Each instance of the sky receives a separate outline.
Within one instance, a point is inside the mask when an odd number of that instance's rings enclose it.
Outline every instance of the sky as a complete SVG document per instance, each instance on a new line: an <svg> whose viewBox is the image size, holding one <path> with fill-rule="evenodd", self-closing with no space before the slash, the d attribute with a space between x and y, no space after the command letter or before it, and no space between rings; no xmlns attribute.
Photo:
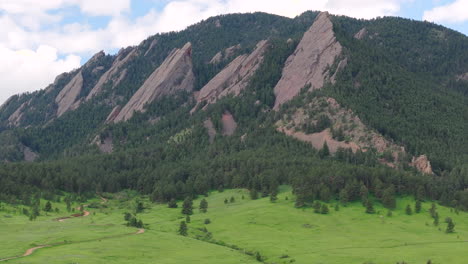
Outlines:
<svg viewBox="0 0 468 264"><path fill-rule="evenodd" d="M468 35L468 0L0 0L0 105L12 95L41 89L52 83L56 76L63 72L68 72L81 66L94 54L102 50L109 54L114 54L122 47L136 45L148 37L160 32L177 31L206 18L220 14L253 12L260 11L290 17L294 17L308 10L328 11L333 14L345 15L357 18L373 18L381 16L397 16L419 20L425 20L440 24Z"/></svg>

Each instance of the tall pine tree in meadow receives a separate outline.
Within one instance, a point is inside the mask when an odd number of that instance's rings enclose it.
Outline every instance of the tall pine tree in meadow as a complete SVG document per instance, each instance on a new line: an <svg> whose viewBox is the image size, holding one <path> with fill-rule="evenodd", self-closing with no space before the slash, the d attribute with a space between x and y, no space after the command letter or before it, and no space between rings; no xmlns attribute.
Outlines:
<svg viewBox="0 0 468 264"><path fill-rule="evenodd" d="M189 215L193 214L193 202L191 198L189 197L187 197L184 201L183 203L182 214Z"/></svg>
<svg viewBox="0 0 468 264"><path fill-rule="evenodd" d="M208 206L208 201L207 203L206 199L202 199L200 203L199 210L200 208L200 212L205 213L207 212Z"/></svg>

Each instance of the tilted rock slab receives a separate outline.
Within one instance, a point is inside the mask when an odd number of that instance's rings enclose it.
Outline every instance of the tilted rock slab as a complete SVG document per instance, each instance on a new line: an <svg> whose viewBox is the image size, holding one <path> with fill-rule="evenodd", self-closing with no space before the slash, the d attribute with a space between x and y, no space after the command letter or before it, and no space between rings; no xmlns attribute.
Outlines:
<svg viewBox="0 0 468 264"><path fill-rule="evenodd" d="M274 89L276 99L274 109L278 110L281 105L294 97L307 85L311 85L311 90L322 88L326 79L329 77L328 67L332 65L336 58L342 53L342 47L335 37L333 30L333 25L327 12L322 12L317 17L310 29L305 33L301 41L295 51L287 60L282 73L282 77Z"/></svg>
<svg viewBox="0 0 468 264"><path fill-rule="evenodd" d="M103 74L88 95L85 101L89 100L102 91L104 85L110 81L113 81L112 88L116 87L125 77L126 73L125 69L121 71L121 70L126 64L129 61L136 56L137 52L137 48L133 48L125 57L124 54L118 54L112 65L110 69Z"/></svg>
<svg viewBox="0 0 468 264"><path fill-rule="evenodd" d="M75 76L60 92L55 99L58 106L57 115L59 117L69 110L75 110L79 105L79 101L77 101L83 86L83 78L82 73L80 70Z"/></svg>
<svg viewBox="0 0 468 264"><path fill-rule="evenodd" d="M192 91L194 87L194 82L195 78L193 72L192 57L191 59L192 49L191 43L187 43L182 49L174 49L161 65L150 76L132 97L115 118L114 122L126 121L132 117L135 111L144 112L145 105L164 95L171 95L178 91Z"/></svg>
<svg viewBox="0 0 468 264"><path fill-rule="evenodd" d="M243 55L239 56L235 59L225 68L203 87L198 94L197 99L197 106L190 112L194 112L199 104L203 102L210 104L215 103L218 99L231 94L235 96L238 96L242 90L246 88L250 80L263 61L263 56L268 46L268 42L264 40L258 43L255 50L249 55Z"/></svg>

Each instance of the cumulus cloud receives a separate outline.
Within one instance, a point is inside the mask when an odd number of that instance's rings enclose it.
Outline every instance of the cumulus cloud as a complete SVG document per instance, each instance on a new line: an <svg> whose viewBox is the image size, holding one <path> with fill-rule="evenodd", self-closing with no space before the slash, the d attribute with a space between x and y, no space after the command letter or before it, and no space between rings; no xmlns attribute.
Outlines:
<svg viewBox="0 0 468 264"><path fill-rule="evenodd" d="M177 31L203 19L220 14L261 11L289 17L294 17L308 10L320 10L360 18L370 18L387 15L393 15L398 12L401 3L409 0L216 0L151 0L166 4L161 10L151 9L143 16L131 19L129 15L131 0L0 0L0 43L2 60L0 62L0 81L9 85L3 85L0 89L0 104L4 101L5 97L12 94L42 88L52 81L57 74L79 66L79 57L69 54L76 54L82 57L88 57L101 50L111 52L122 47L137 44L149 36L159 32ZM83 16L110 16L109 22L99 29L85 23L62 23L64 17L63 8L78 7ZM65 59L58 59L58 56L65 56Z"/></svg>
<svg viewBox="0 0 468 264"><path fill-rule="evenodd" d="M69 55L63 59L59 59L57 55L57 49L49 46L40 46L35 50L13 50L0 46L0 58L2 58L0 65L0 104L4 102L10 96L19 93L30 92L47 86L58 74L69 71L79 67L81 58L75 55Z"/></svg>
<svg viewBox="0 0 468 264"><path fill-rule="evenodd" d="M454 23L458 23L468 21L468 0L457 0L449 4L436 7L430 10L424 12L423 19L428 21L437 22L444 23L442 22Z"/></svg>

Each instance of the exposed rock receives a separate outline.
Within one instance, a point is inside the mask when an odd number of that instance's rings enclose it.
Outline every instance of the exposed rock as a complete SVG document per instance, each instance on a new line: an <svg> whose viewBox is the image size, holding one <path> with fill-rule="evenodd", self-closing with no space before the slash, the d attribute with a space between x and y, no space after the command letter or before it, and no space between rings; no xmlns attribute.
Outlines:
<svg viewBox="0 0 468 264"><path fill-rule="evenodd" d="M73 71L69 73L65 72L59 75L55 78L53 83L46 87L45 92L46 90L46 94L50 93L58 84L61 80L67 77L71 74L73 74L77 71Z"/></svg>
<svg viewBox="0 0 468 264"><path fill-rule="evenodd" d="M91 73L96 74L101 71L105 69L104 68L103 66L98 66L91 71L93 72Z"/></svg>
<svg viewBox="0 0 468 264"><path fill-rule="evenodd" d="M34 152L28 147L24 147L23 151L24 159L24 160L28 162L32 162L36 160L39 156L38 154Z"/></svg>
<svg viewBox="0 0 468 264"><path fill-rule="evenodd" d="M300 140L311 143L316 149L321 149L325 140L333 154L339 147L351 149L353 152L360 150L364 152L372 148L381 153L388 151L392 154L394 160L388 160L382 159L381 163L385 164L391 167L395 167L398 162L400 153L404 154L406 149L386 139L376 131L369 129L351 110L343 108L334 98L315 97L306 102L291 115L285 114L280 121L276 122L277 130ZM314 133L312 132L307 133L307 126L316 125L321 116L326 116L330 121L330 126L322 131ZM335 138L333 138L332 127L335 132Z"/></svg>
<svg viewBox="0 0 468 264"><path fill-rule="evenodd" d="M81 90L83 86L83 77L81 71L76 74L76 75L60 92L57 96L55 100L58 106L57 115L59 117L69 110L73 110L77 108L77 99L80 94Z"/></svg>
<svg viewBox="0 0 468 264"><path fill-rule="evenodd" d="M147 56L149 53L154 47L155 46L157 45L158 41L157 39L154 39L151 43L148 49L145 53L144 56Z"/></svg>
<svg viewBox="0 0 468 264"><path fill-rule="evenodd" d="M354 35L354 39L355 38L359 40L362 40L368 33L367 29L365 27L363 28Z"/></svg>
<svg viewBox="0 0 468 264"><path fill-rule="evenodd" d="M105 123L109 123L113 122L116 117L117 117L120 112L121 108L120 106L115 106L117 107L114 107L110 114L108 116L105 122Z"/></svg>
<svg viewBox="0 0 468 264"><path fill-rule="evenodd" d="M28 104L30 102L25 102L8 118L8 121L9 125L13 126L17 126L19 125L24 112L23 112L25 108Z"/></svg>
<svg viewBox="0 0 468 264"><path fill-rule="evenodd" d="M335 37L333 30L333 26L328 13L322 12L317 17L313 24L303 37L295 51L287 60L283 70L282 77L274 89L276 100L274 109L278 110L280 105L290 100L298 94L302 88L311 84L311 90L315 89L319 89L323 87L325 81L329 75L328 68L333 64L335 60L342 52L342 47Z"/></svg>
<svg viewBox="0 0 468 264"><path fill-rule="evenodd" d="M264 53L268 46L268 42L264 40L258 43L256 49L249 55L241 55L235 59L200 90L200 92L197 97L197 106L194 107L191 112L193 113L201 102L205 102L208 104L215 103L218 99L231 94L235 96L239 95L242 90L246 88L250 79L262 63Z"/></svg>
<svg viewBox="0 0 468 264"><path fill-rule="evenodd" d="M457 80L468 81L468 71L467 73L459 75L457 78Z"/></svg>
<svg viewBox="0 0 468 264"><path fill-rule="evenodd" d="M96 84L90 92L86 98L86 101L90 100L93 97L99 93L102 89L104 85L110 81L112 81L112 88L116 87L123 79L126 75L126 70L121 70L126 63L136 56L137 52L137 48L133 48L129 53L123 52L126 50L121 50L117 56L109 70L106 71L100 78Z"/></svg>
<svg viewBox="0 0 468 264"><path fill-rule="evenodd" d="M126 105L122 109L113 122L125 121L131 118L136 111L144 112L145 105L164 95L171 95L178 91L192 91L194 86L194 80L195 78L192 69L192 58L191 60L192 48L191 43L187 43L183 48L173 50L169 56L165 60L151 75L132 97Z"/></svg>
<svg viewBox="0 0 468 264"><path fill-rule="evenodd" d="M334 84L336 83L336 78L337 74L347 66L347 58L344 58L344 59L340 61L335 72L330 79L331 83Z"/></svg>
<svg viewBox="0 0 468 264"><path fill-rule="evenodd" d="M410 165L414 167L419 171L425 174L433 174L431 164L426 155L422 155L418 157L413 157L412 161Z"/></svg>
<svg viewBox="0 0 468 264"><path fill-rule="evenodd" d="M215 130L213 122L212 123L211 119L206 119L203 124L205 128L206 128L208 133L209 139L210 144L213 143L216 135L216 130Z"/></svg>
<svg viewBox="0 0 468 264"><path fill-rule="evenodd" d="M330 152L334 153L340 148L348 148L355 152L361 148L354 142L347 143L343 141L341 142L334 139L331 134L330 129L327 129L323 131L318 133L308 134L299 131L295 131L291 129L281 128L276 129L285 134L293 137L302 141L310 143L315 149L321 149L326 141L330 151Z"/></svg>
<svg viewBox="0 0 468 264"><path fill-rule="evenodd" d="M216 64L222 61L223 57L222 53L220 52L218 52L210 61L209 63L212 64Z"/></svg>
<svg viewBox="0 0 468 264"><path fill-rule="evenodd" d="M108 137L104 139L105 140L99 139L96 143L101 152L106 153L112 153L113 151L113 141L111 137Z"/></svg>
<svg viewBox="0 0 468 264"><path fill-rule="evenodd" d="M86 62L85 66L91 65L92 64L96 62L103 57L105 57L105 55L104 51L99 51L101 52L96 53L93 57Z"/></svg>
<svg viewBox="0 0 468 264"><path fill-rule="evenodd" d="M233 117L231 113L227 112L225 113L224 113L222 117L223 131L223 135L228 136L229 136L233 135L237 127L237 124Z"/></svg>
<svg viewBox="0 0 468 264"><path fill-rule="evenodd" d="M241 46L242 45L238 44L237 45L230 47L224 50L224 56L222 52L218 52L210 61L210 64L216 64L222 61L231 57Z"/></svg>

